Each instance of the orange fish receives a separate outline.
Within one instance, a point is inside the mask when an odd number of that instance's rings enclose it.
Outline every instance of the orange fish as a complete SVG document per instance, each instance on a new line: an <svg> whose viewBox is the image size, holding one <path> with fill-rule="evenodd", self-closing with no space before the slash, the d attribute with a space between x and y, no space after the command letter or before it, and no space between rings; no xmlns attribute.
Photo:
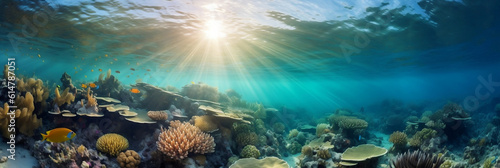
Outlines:
<svg viewBox="0 0 500 168"><path fill-rule="evenodd" d="M134 68L130 68L130 70L135 71L135 69Z"/></svg>
<svg viewBox="0 0 500 168"><path fill-rule="evenodd" d="M83 84L81 84L82 89L83 88L87 88L87 85Z"/></svg>
<svg viewBox="0 0 500 168"><path fill-rule="evenodd" d="M91 72L94 72L93 68L92 70L91 68Z"/></svg>
<svg viewBox="0 0 500 168"><path fill-rule="evenodd" d="M56 128L52 130L46 132L46 134L41 133L41 134L43 138L42 142L43 141L47 140L49 142L59 143L64 142L73 138L76 136L76 132L75 134L72 130L65 128Z"/></svg>
<svg viewBox="0 0 500 168"><path fill-rule="evenodd" d="M118 61L118 59L116 58L112 59L115 61Z"/></svg>
<svg viewBox="0 0 500 168"><path fill-rule="evenodd" d="M146 71L152 71L150 69L146 69Z"/></svg>
<svg viewBox="0 0 500 168"><path fill-rule="evenodd" d="M92 83L91 83L88 85L92 88L95 88L96 86L96 84Z"/></svg>
<svg viewBox="0 0 500 168"><path fill-rule="evenodd" d="M138 89L134 88L133 88L129 90L133 93L140 93L140 91Z"/></svg>
<svg viewBox="0 0 500 168"><path fill-rule="evenodd" d="M99 72L102 72L102 69L99 69Z"/></svg>
<svg viewBox="0 0 500 168"><path fill-rule="evenodd" d="M116 73L120 73L120 71L115 71Z"/></svg>

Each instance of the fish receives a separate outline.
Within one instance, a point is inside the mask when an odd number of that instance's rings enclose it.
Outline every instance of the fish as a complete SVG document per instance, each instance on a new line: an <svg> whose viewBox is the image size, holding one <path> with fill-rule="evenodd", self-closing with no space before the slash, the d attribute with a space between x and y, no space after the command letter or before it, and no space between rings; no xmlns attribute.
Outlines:
<svg viewBox="0 0 500 168"><path fill-rule="evenodd" d="M360 134L358 140L361 140L362 136Z"/></svg>
<svg viewBox="0 0 500 168"><path fill-rule="evenodd" d="M91 88L95 88L97 85L93 83L89 83L89 85Z"/></svg>
<svg viewBox="0 0 500 168"><path fill-rule="evenodd" d="M92 70L91 68L91 72L94 72L93 68Z"/></svg>
<svg viewBox="0 0 500 168"><path fill-rule="evenodd" d="M116 73L120 73L120 71L115 71Z"/></svg>
<svg viewBox="0 0 500 168"><path fill-rule="evenodd" d="M105 57L108 57L107 53L106 55L105 53Z"/></svg>
<svg viewBox="0 0 500 168"><path fill-rule="evenodd" d="M57 88L60 88L60 85L57 85Z"/></svg>
<svg viewBox="0 0 500 168"><path fill-rule="evenodd" d="M81 84L81 87L85 89L86 87L87 89L87 85L83 84Z"/></svg>
<svg viewBox="0 0 500 168"><path fill-rule="evenodd" d="M42 55L38 54L38 57L41 58L41 56Z"/></svg>
<svg viewBox="0 0 500 168"><path fill-rule="evenodd" d="M67 128L56 128L52 130L46 132L46 134L41 133L43 140L41 141L45 141L45 140L49 142L59 143L64 142L68 140L73 139L76 135L76 133L71 130Z"/></svg>
<svg viewBox="0 0 500 168"><path fill-rule="evenodd" d="M191 81L191 84L195 84L195 82Z"/></svg>
<svg viewBox="0 0 500 168"><path fill-rule="evenodd" d="M84 75L85 78L87 78L87 75Z"/></svg>
<svg viewBox="0 0 500 168"><path fill-rule="evenodd" d="M146 71L152 71L150 69L146 69Z"/></svg>
<svg viewBox="0 0 500 168"><path fill-rule="evenodd" d="M102 73L102 69L98 69L100 73L101 71Z"/></svg>
<svg viewBox="0 0 500 168"><path fill-rule="evenodd" d="M126 76L127 78L131 76L129 75Z"/></svg>
<svg viewBox="0 0 500 168"><path fill-rule="evenodd" d="M494 158L491 162L491 164L493 164L497 161L498 157L499 156L495 156L495 160Z"/></svg>
<svg viewBox="0 0 500 168"><path fill-rule="evenodd" d="M78 67L74 67L75 71L77 68Z"/></svg>
<svg viewBox="0 0 500 168"><path fill-rule="evenodd" d="M135 69L134 68L130 68L130 70L135 71Z"/></svg>
<svg viewBox="0 0 500 168"><path fill-rule="evenodd" d="M138 89L134 88L133 88L129 90L133 93L140 93L140 91Z"/></svg>
<svg viewBox="0 0 500 168"><path fill-rule="evenodd" d="M99 89L99 85L98 84L95 88L95 89Z"/></svg>
<svg viewBox="0 0 500 168"><path fill-rule="evenodd" d="M112 59L115 61L118 61L118 59L116 58Z"/></svg>

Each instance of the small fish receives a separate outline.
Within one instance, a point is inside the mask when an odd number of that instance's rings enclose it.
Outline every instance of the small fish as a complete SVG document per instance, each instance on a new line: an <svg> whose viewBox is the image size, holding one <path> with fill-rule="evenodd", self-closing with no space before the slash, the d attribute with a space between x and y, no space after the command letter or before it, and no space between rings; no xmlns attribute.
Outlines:
<svg viewBox="0 0 500 168"><path fill-rule="evenodd" d="M74 67L75 71L77 68L78 67Z"/></svg>
<svg viewBox="0 0 500 168"><path fill-rule="evenodd" d="M38 54L38 57L41 58L41 56L42 55Z"/></svg>
<svg viewBox="0 0 500 168"><path fill-rule="evenodd" d="M118 59L116 58L112 59L115 61L118 61Z"/></svg>
<svg viewBox="0 0 500 168"><path fill-rule="evenodd" d="M87 78L87 75L84 75L85 78Z"/></svg>
<svg viewBox="0 0 500 168"><path fill-rule="evenodd" d="M126 76L127 78L131 76L129 75Z"/></svg>
<svg viewBox="0 0 500 168"><path fill-rule="evenodd" d="M146 71L152 71L150 69L146 69Z"/></svg>
<svg viewBox="0 0 500 168"><path fill-rule="evenodd" d="M127 64L128 65L130 65L129 61Z"/></svg>
<svg viewBox="0 0 500 168"><path fill-rule="evenodd" d="M135 69L134 68L130 68L130 70L135 71Z"/></svg>
<svg viewBox="0 0 500 168"><path fill-rule="evenodd" d="M60 85L57 85L57 88L61 88Z"/></svg>
<svg viewBox="0 0 500 168"><path fill-rule="evenodd" d="M100 73L101 71L102 73L102 69L98 69Z"/></svg>
<svg viewBox="0 0 500 168"><path fill-rule="evenodd" d="M98 84L95 88L95 89L99 89L99 85Z"/></svg>
<svg viewBox="0 0 500 168"><path fill-rule="evenodd" d="M107 53L106 55L105 53L105 57L108 57Z"/></svg>
<svg viewBox="0 0 500 168"><path fill-rule="evenodd" d="M65 128L56 128L52 130L46 132L46 134L41 133L41 134L43 138L42 142L43 141L47 140L49 142L59 143L64 142L68 140L72 139L77 135L72 130Z"/></svg>
<svg viewBox="0 0 500 168"><path fill-rule="evenodd" d="M120 71L115 71L116 73L120 73Z"/></svg>
<svg viewBox="0 0 500 168"><path fill-rule="evenodd" d="M110 62L110 64L113 64L113 62Z"/></svg>
<svg viewBox="0 0 500 168"><path fill-rule="evenodd" d="M41 61L44 62L44 60Z"/></svg>
<svg viewBox="0 0 500 168"><path fill-rule="evenodd" d="M494 158L491 162L491 164L493 164L497 161L498 157L499 156L495 156L495 160Z"/></svg>
<svg viewBox="0 0 500 168"><path fill-rule="evenodd" d="M92 88L95 88L97 85L93 83L91 83L88 85Z"/></svg>
<svg viewBox="0 0 500 168"><path fill-rule="evenodd" d="M83 84L81 84L81 87L85 89L86 87L87 89L87 85Z"/></svg>
<svg viewBox="0 0 500 168"><path fill-rule="evenodd" d="M133 88L129 90L133 93L140 93L140 91L138 89L134 88Z"/></svg>
<svg viewBox="0 0 500 168"><path fill-rule="evenodd" d="M362 136L360 134L358 140L361 140Z"/></svg>
<svg viewBox="0 0 500 168"><path fill-rule="evenodd" d="M195 82L191 81L191 84L195 84Z"/></svg>
<svg viewBox="0 0 500 168"><path fill-rule="evenodd" d="M91 68L91 72L94 72L93 68L92 70Z"/></svg>

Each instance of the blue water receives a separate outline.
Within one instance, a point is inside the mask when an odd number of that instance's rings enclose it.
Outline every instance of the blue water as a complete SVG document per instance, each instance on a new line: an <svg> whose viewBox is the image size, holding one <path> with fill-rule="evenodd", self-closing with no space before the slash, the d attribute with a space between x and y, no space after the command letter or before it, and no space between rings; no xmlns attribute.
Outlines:
<svg viewBox="0 0 500 168"><path fill-rule="evenodd" d="M88 1L84 0L64 1L22 1L2 0L1 6L0 47L2 58L15 57L17 61L18 74L37 77L57 83L63 72L68 72L76 84L96 80L102 68L105 73L109 68L124 85L134 84L138 78L144 82L163 87L169 85L179 88L192 82L201 82L218 87L220 93L230 88L236 90L249 102L261 102L267 106L279 108L284 107L305 109L313 115L323 116L339 108L357 109L378 103L385 99L397 98L409 103L416 103L452 100L461 103L468 96L474 95L481 76L487 79L491 73L493 81L500 81L499 22L500 1L474 0L452 1L335 1L264 0L242 1L216 1L212 2L192 0L188 1ZM12 45L10 32L26 40L16 47ZM498 87L490 94L499 95L500 91ZM37 26L31 19L38 18ZM209 38L214 35L225 37Z"/></svg>

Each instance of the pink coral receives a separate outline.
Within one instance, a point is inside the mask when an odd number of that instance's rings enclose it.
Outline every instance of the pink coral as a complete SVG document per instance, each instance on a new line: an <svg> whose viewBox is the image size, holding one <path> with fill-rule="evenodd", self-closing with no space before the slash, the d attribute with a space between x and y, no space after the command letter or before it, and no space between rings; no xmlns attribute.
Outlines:
<svg viewBox="0 0 500 168"><path fill-rule="evenodd" d="M167 130L163 129L158 138L157 145L159 150L171 158L177 160L181 160L187 157L188 153L191 152L201 154L209 153L214 152L215 145L213 137L203 132L198 128L186 122L182 123L177 120L170 122L170 128Z"/></svg>

